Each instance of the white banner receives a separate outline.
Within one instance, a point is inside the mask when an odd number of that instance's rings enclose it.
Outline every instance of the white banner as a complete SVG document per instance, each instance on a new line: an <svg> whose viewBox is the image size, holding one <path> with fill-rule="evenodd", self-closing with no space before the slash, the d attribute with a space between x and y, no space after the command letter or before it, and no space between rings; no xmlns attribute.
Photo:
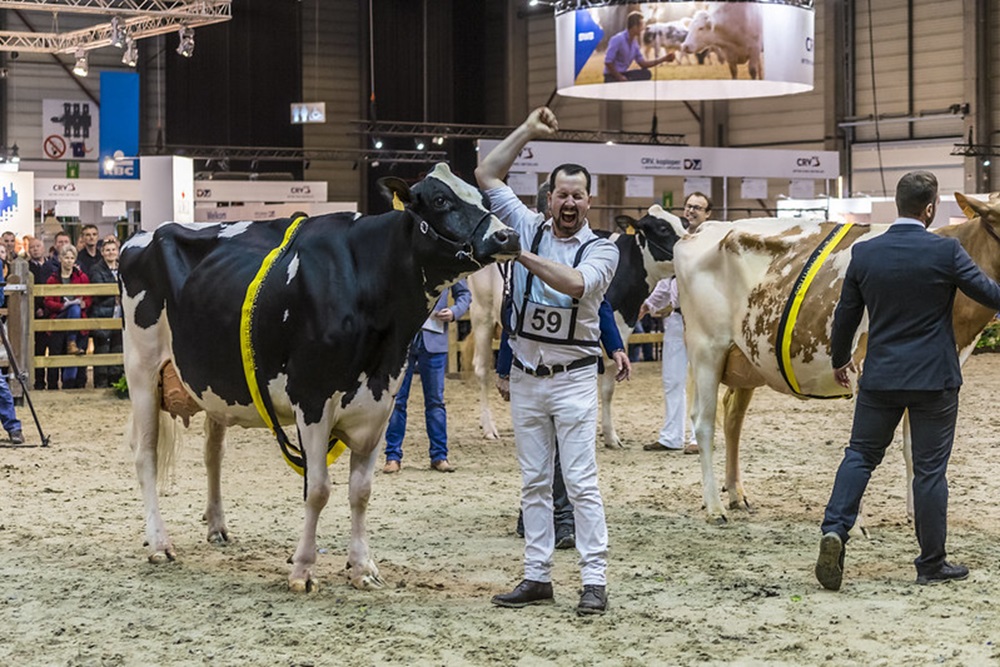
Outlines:
<svg viewBox="0 0 1000 667"><path fill-rule="evenodd" d="M324 181L295 182L291 181L244 181L196 180L195 184L195 201L234 202L325 202L327 198L328 184Z"/></svg>
<svg viewBox="0 0 1000 667"><path fill-rule="evenodd" d="M35 182L35 200L40 201L139 201L141 197L139 181L132 180L89 179L37 178Z"/></svg>
<svg viewBox="0 0 1000 667"><path fill-rule="evenodd" d="M537 196L538 188L538 175L535 173L509 173L507 183L514 193L520 196Z"/></svg>
<svg viewBox="0 0 1000 667"><path fill-rule="evenodd" d="M625 185L625 196L637 198L652 198L654 191L654 177L646 176L627 175Z"/></svg>
<svg viewBox="0 0 1000 667"><path fill-rule="evenodd" d="M699 192L710 196L712 189L711 177L689 177L685 179L684 186L684 195L685 201L693 192Z"/></svg>
<svg viewBox="0 0 1000 667"><path fill-rule="evenodd" d="M594 174L642 175L657 176L681 176L836 179L840 174L839 154L834 151L789 150L785 149L749 149L647 145L614 145L574 142L529 142L521 152L511 167L511 171L548 173L555 167L567 162L584 165ZM479 157L480 161L499 144L499 140L479 140Z"/></svg>
<svg viewBox="0 0 1000 667"><path fill-rule="evenodd" d="M790 181L789 190L789 197L796 199L811 199L815 197L815 181L810 179L794 179Z"/></svg>

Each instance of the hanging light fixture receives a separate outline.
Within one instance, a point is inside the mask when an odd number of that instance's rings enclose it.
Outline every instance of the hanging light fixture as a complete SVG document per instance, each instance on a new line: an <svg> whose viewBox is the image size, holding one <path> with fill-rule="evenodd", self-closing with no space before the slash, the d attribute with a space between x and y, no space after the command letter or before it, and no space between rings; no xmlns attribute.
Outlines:
<svg viewBox="0 0 1000 667"><path fill-rule="evenodd" d="M75 53L76 62L72 70L75 75L82 77L88 76L89 72L89 68L87 52L84 49L80 48Z"/></svg>
<svg viewBox="0 0 1000 667"><path fill-rule="evenodd" d="M182 26L178 32L179 38L179 43L176 52L184 57L190 58L193 54L195 46L194 35L194 30L186 26Z"/></svg>
<svg viewBox="0 0 1000 667"><path fill-rule="evenodd" d="M126 38L125 46L121 62L130 67L135 67L138 61L138 51L136 42L132 37L128 36Z"/></svg>
<svg viewBox="0 0 1000 667"><path fill-rule="evenodd" d="M114 16L111 20L110 25L110 45L116 48L123 48L126 44L128 37L127 33L118 16Z"/></svg>

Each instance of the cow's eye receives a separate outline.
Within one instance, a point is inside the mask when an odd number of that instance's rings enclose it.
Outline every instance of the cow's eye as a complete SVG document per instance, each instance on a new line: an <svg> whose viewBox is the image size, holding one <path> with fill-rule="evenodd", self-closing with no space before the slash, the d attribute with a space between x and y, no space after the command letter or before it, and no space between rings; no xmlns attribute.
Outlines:
<svg viewBox="0 0 1000 667"><path fill-rule="evenodd" d="M434 198L433 202L436 207L440 208L444 208L447 203L447 198L441 195L439 195Z"/></svg>

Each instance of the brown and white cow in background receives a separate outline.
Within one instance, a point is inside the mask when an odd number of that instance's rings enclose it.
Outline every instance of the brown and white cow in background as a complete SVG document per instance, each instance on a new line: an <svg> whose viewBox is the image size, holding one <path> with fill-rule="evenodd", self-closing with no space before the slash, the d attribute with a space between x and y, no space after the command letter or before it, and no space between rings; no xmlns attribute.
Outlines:
<svg viewBox="0 0 1000 667"><path fill-rule="evenodd" d="M733 223L705 222L696 234L685 237L675 247L680 306L685 314L685 338L694 391L691 410L701 454L704 504L710 520L721 523L727 520L712 468L719 384L728 386L723 401L726 450L725 483L731 509L750 507L739 467L739 439L745 415L755 388L763 386L802 398L842 397L846 391L834 382L830 358L830 335L834 311L850 256L851 245L884 232L889 225L855 225L831 246L827 258L814 262L815 272L795 315L789 301L807 263L828 236L835 233L836 224L773 219L752 219ZM1000 200L992 198L988 204L956 194L957 200L971 220L933 231L958 239L976 263L992 278L1000 277ZM959 293L954 301L953 324L962 362L968 358L981 331L996 314ZM867 320L860 327L853 356L857 365L864 359ZM907 455L908 476L912 479L912 469Z"/></svg>
<svg viewBox="0 0 1000 667"><path fill-rule="evenodd" d="M750 79L763 79L763 66L761 58L763 47L763 22L760 6L753 3L718 3L710 9L700 10L695 13L689 26L687 36L681 47L683 54L699 53L709 50L716 52L728 64L732 78L737 79L737 66L744 63L748 65Z"/></svg>

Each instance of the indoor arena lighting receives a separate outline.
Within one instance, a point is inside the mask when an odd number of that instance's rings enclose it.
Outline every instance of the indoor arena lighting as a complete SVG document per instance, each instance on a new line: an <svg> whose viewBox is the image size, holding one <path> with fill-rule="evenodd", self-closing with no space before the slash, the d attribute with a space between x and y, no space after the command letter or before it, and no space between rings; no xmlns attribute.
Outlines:
<svg viewBox="0 0 1000 667"><path fill-rule="evenodd" d="M176 52L185 57L190 58L193 54L195 46L194 35L194 30L183 25L178 32L179 38L179 43Z"/></svg>
<svg viewBox="0 0 1000 667"><path fill-rule="evenodd" d="M82 49L78 49L75 54L76 61L72 70L75 75L82 77L88 76L89 68L87 52Z"/></svg>
<svg viewBox="0 0 1000 667"><path fill-rule="evenodd" d="M138 51L136 41L130 37L126 37L125 47L121 61L124 64L130 67L135 67L138 61Z"/></svg>
<svg viewBox="0 0 1000 667"><path fill-rule="evenodd" d="M111 20L110 25L110 45L116 48L123 48L125 45L128 38L127 33L118 16L114 16Z"/></svg>

